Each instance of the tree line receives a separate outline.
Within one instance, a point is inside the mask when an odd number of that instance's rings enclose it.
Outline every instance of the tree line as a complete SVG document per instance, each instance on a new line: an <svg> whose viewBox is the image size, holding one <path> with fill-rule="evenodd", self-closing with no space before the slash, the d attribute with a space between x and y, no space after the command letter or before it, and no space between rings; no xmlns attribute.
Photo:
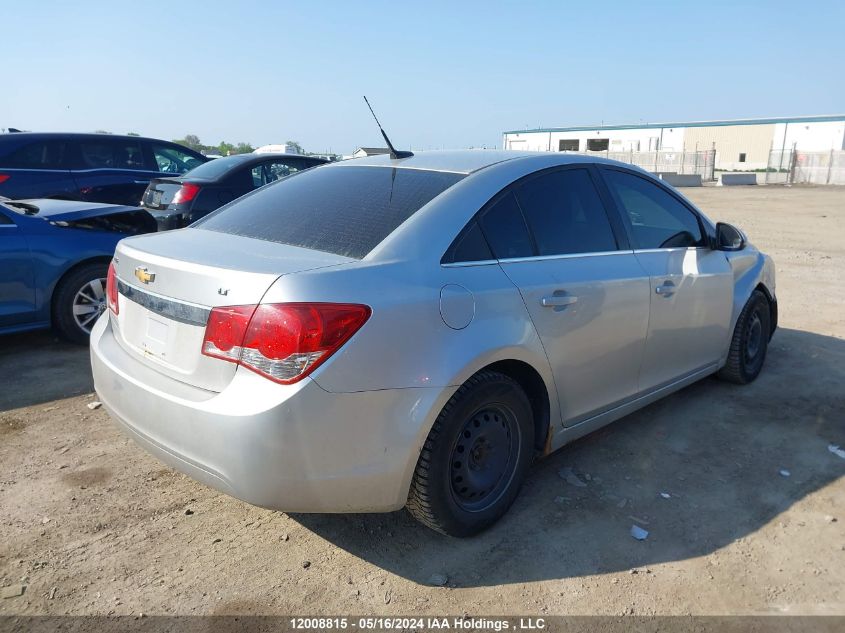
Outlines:
<svg viewBox="0 0 845 633"><path fill-rule="evenodd" d="M172 139L173 143L179 144L206 155L211 154L215 154L223 156L248 153L252 153L255 149L251 144L245 142L241 142L234 144L222 141L217 145L207 145L203 144L198 136L193 134L187 134L183 139ZM286 145L295 152L301 154L307 154L302 147L297 141L286 141ZM96 130L95 133L108 134L113 134L105 130ZM127 136L141 136L136 132L128 132Z"/></svg>
<svg viewBox="0 0 845 633"><path fill-rule="evenodd" d="M223 141L215 146L204 145L197 135L189 134L182 139L175 139L172 141L204 154L217 154L224 156L247 153L251 153L255 150L250 143L241 142L234 144ZM295 141L287 141L286 144L295 152L301 154L306 153L299 143Z"/></svg>
<svg viewBox="0 0 845 633"><path fill-rule="evenodd" d="M183 139L174 139L173 142L182 145L200 153L207 154L218 154L224 156L247 153L254 152L254 147L248 143L242 142L235 144L222 141L217 145L204 145L196 134L187 134Z"/></svg>

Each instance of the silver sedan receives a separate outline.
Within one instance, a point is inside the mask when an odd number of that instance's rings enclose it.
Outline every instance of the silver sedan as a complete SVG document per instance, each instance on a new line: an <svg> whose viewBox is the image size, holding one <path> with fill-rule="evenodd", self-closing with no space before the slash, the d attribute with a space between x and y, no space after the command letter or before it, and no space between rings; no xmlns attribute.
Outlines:
<svg viewBox="0 0 845 633"><path fill-rule="evenodd" d="M119 244L108 277L108 309L90 336L96 392L113 418L138 443L170 465L211 486L256 505L298 512L382 512L406 507L424 524L449 535L467 536L492 525L511 505L534 459L712 373L735 383L749 383L760 373L777 319L774 264L731 225L715 224L674 189L633 166L582 156L480 151L426 152L403 159L379 156L317 167L257 190L184 230L125 239Z"/></svg>

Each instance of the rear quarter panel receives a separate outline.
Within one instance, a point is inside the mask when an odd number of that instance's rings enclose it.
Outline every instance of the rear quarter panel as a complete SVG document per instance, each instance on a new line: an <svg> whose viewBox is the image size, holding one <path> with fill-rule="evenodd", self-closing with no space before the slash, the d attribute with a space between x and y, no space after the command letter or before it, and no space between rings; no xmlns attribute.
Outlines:
<svg viewBox="0 0 845 633"><path fill-rule="evenodd" d="M362 263L283 276L268 290L262 302L309 301L364 303L372 308L372 317L336 355L315 371L313 378L324 389L335 392L346 392L417 387L443 387L460 385L474 373L492 362L509 359L521 360L535 367L544 379L550 394L555 391L547 358L518 291L496 263L478 266L428 268L409 262L372 264ZM464 310L469 309L472 320L462 330L447 326L441 314L441 289L448 284L466 289Z"/></svg>
<svg viewBox="0 0 845 633"><path fill-rule="evenodd" d="M396 393L417 392L419 396L410 411L402 411L392 425L416 437L411 443L400 488L403 504L419 452L437 416L458 387L479 370L497 361L520 360L535 368L544 382L549 396L549 418L553 432L559 430L561 422L557 393L548 360L519 293L497 263L479 266L426 268L412 262L362 263L281 276L262 298L264 303L298 301L364 303L372 308L372 317L336 354L312 374L313 381L326 391L340 393L392 390ZM441 314L441 289L447 285L463 287L472 299L471 310L462 305L460 316L472 315L471 322L460 330L447 326Z"/></svg>
<svg viewBox="0 0 845 633"><path fill-rule="evenodd" d="M107 260L112 256L117 244L126 235L111 232L68 228L54 226L41 219L23 217L20 226L28 242L33 261L37 321L49 320L52 295L58 282L68 270L85 261L97 259Z"/></svg>

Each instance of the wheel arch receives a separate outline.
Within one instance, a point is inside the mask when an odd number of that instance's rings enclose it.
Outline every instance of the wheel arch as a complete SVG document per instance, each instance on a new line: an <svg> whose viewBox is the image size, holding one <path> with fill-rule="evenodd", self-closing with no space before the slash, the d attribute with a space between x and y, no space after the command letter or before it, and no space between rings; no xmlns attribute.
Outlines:
<svg viewBox="0 0 845 633"><path fill-rule="evenodd" d="M69 276L79 269L87 265L94 264L104 264L108 265L112 260L111 256L98 255L87 258L77 262L63 271L61 275L56 279L49 291L49 312L51 325L53 324L56 307L56 289L60 287Z"/></svg>
<svg viewBox="0 0 845 633"><path fill-rule="evenodd" d="M762 289L771 306L776 303L774 265L771 258L752 248L734 253L726 253L729 264L733 270L734 278L734 289L733 306L729 330L732 334L739 316L754 290Z"/></svg>
<svg viewBox="0 0 845 633"><path fill-rule="evenodd" d="M456 372L431 405L417 430L413 449L410 453L399 489L398 508L405 503L419 456L431 428L444 407L457 390L480 371L498 371L516 381L525 391L534 412L535 451L544 456L552 452L552 440L560 424L560 411L556 387L550 366L537 337L534 345L511 345L501 347L475 358Z"/></svg>
<svg viewBox="0 0 845 633"><path fill-rule="evenodd" d="M507 359L494 362L480 369L479 371L494 371L506 375L518 383L525 392L532 407L535 436L535 449L545 454L550 452L551 428L551 404L547 386L539 372L532 366L524 361L512 359Z"/></svg>
<svg viewBox="0 0 845 633"><path fill-rule="evenodd" d="M769 338L771 339L777 327L778 321L778 309L776 300L763 282L759 282L754 290L758 290L763 293L767 300L769 305L770 319L770 327Z"/></svg>

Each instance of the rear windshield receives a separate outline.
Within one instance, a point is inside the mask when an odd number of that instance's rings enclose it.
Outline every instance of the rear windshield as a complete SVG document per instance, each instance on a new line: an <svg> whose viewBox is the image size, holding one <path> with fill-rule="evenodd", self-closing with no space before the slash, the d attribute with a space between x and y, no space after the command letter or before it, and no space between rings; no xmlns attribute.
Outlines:
<svg viewBox="0 0 845 633"><path fill-rule="evenodd" d="M199 228L281 243L361 259L401 224L427 203L463 178L463 174L395 168L350 166L319 168L305 171L258 190L239 199L193 225Z"/></svg>
<svg viewBox="0 0 845 633"><path fill-rule="evenodd" d="M200 165L185 173L183 177L191 177L203 179L215 179L221 176L231 169L253 156L251 155L236 155L238 156L225 157L211 160Z"/></svg>

